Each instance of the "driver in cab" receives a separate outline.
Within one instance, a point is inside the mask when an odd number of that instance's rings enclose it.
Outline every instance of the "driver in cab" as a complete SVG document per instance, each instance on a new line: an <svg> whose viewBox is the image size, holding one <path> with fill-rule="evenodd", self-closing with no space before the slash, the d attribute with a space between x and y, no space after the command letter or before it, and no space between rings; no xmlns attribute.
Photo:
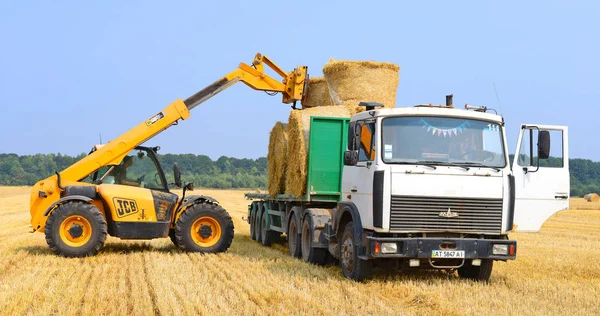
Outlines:
<svg viewBox="0 0 600 316"><path fill-rule="evenodd" d="M127 178L127 170L133 163L133 157L129 156L125 156L121 164L114 167L112 174L115 180L115 184L127 185L132 186L140 186L141 178L136 180Z"/></svg>

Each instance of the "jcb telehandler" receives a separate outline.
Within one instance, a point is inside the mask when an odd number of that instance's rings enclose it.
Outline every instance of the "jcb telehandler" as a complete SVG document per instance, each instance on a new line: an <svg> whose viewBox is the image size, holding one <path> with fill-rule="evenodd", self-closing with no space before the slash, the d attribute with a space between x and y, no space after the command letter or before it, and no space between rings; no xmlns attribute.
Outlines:
<svg viewBox="0 0 600 316"><path fill-rule="evenodd" d="M191 109L239 81L256 90L283 93L283 103L294 103L301 101L307 90L308 75L306 66L299 66L291 72L285 72L265 56L258 53L250 66L242 62L237 69L185 100L178 99L162 110L107 144L95 146L89 155L64 170L36 183L31 191L30 204L32 231L44 232L50 249L57 254L68 257L80 257L94 255L101 249L108 234L123 239L148 239L170 237L174 244L187 251L215 253L227 250L233 240L234 226L231 218L215 199L205 196L185 196L186 191L193 189L192 183L182 185L178 165L174 165L175 186L184 188L181 197L169 191L166 178L155 154L159 147L144 147L140 145L169 127L189 117ZM283 80L277 80L264 73L264 65L274 70Z"/></svg>

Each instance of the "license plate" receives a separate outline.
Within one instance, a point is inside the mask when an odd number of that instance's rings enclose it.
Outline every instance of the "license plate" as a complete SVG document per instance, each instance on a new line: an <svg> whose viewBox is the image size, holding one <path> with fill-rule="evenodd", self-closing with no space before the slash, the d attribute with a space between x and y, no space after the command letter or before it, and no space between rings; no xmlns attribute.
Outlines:
<svg viewBox="0 0 600 316"><path fill-rule="evenodd" d="M432 250L432 258L464 258L466 253L462 250Z"/></svg>

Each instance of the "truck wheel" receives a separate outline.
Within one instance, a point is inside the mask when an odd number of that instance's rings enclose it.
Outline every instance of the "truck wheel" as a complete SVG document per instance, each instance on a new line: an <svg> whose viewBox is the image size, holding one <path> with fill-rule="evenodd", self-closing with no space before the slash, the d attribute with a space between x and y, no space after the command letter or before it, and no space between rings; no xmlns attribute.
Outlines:
<svg viewBox="0 0 600 316"><path fill-rule="evenodd" d="M254 228L255 240L258 241L260 243L262 242L261 237L261 231L260 227L262 203L258 202L260 203L257 203L257 208L255 214L254 222L255 230Z"/></svg>
<svg viewBox="0 0 600 316"><path fill-rule="evenodd" d="M493 267L493 260L489 259L481 259L481 266L473 266L471 260L466 260L463 266L458 269L458 273L460 277L470 279L477 281L487 281L490 279Z"/></svg>
<svg viewBox="0 0 600 316"><path fill-rule="evenodd" d="M354 235L354 227L353 222L349 222L346 226L342 235L340 251L340 262L343 274L347 278L357 281L361 281L370 276L372 267L372 262L367 260L361 260L358 256L358 242Z"/></svg>
<svg viewBox="0 0 600 316"><path fill-rule="evenodd" d="M301 255L301 246L299 240L298 240L300 236L298 231L296 214L295 212L290 221L288 227L287 237L288 241L288 246L291 256L299 258Z"/></svg>
<svg viewBox="0 0 600 316"><path fill-rule="evenodd" d="M252 205L252 209L250 213L249 221L250 225L250 235L252 240L256 240L255 229L256 231L255 222L256 212L255 207L256 209L256 203L253 203Z"/></svg>
<svg viewBox="0 0 600 316"><path fill-rule="evenodd" d="M313 247L313 242L314 230L311 224L310 215L307 215L303 221L301 239L301 251L303 260L313 264L322 265L326 265L327 255L327 249L321 248L317 248Z"/></svg>
<svg viewBox="0 0 600 316"><path fill-rule="evenodd" d="M261 223L260 227L261 235L261 240L262 244L266 246L270 246L278 237L279 236L278 232L273 231L266 227L266 218L268 215L266 209L265 211L261 217Z"/></svg>
<svg viewBox="0 0 600 316"><path fill-rule="evenodd" d="M53 211L46 222L45 231L46 241L50 248L55 254L67 257L83 257L95 255L102 248L107 236L107 224L105 218L98 208L91 204L77 201L71 201L63 204Z"/></svg>
<svg viewBox="0 0 600 316"><path fill-rule="evenodd" d="M200 203L191 206L184 211L179 218L176 224L175 235L178 246L185 251L196 252L216 253L226 251L231 244L234 236L234 227L232 219L226 211L219 205L206 203Z"/></svg>

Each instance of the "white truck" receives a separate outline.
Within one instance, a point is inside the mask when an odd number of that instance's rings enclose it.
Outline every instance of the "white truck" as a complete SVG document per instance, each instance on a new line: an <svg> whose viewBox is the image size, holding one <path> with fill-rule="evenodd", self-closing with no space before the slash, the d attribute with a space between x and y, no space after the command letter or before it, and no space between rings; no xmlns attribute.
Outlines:
<svg viewBox="0 0 600 316"><path fill-rule="evenodd" d="M407 108L378 109L379 103L360 102L367 110L348 119L313 117L311 121L308 180L306 197L280 195L274 198L259 194L246 194L251 200L248 216L253 238L267 246L282 233L287 234L290 254L316 264L324 264L332 257L339 260L344 276L357 281L369 276L374 265L396 263L395 267L431 268L457 270L460 277L486 281L490 278L494 260L511 260L517 257L517 241L509 239L508 232L536 232L551 215L569 207L568 127L531 124L522 124L514 160L510 166L503 116L491 113L486 107L465 106L465 110L452 107L450 99L446 106L421 105Z"/></svg>

